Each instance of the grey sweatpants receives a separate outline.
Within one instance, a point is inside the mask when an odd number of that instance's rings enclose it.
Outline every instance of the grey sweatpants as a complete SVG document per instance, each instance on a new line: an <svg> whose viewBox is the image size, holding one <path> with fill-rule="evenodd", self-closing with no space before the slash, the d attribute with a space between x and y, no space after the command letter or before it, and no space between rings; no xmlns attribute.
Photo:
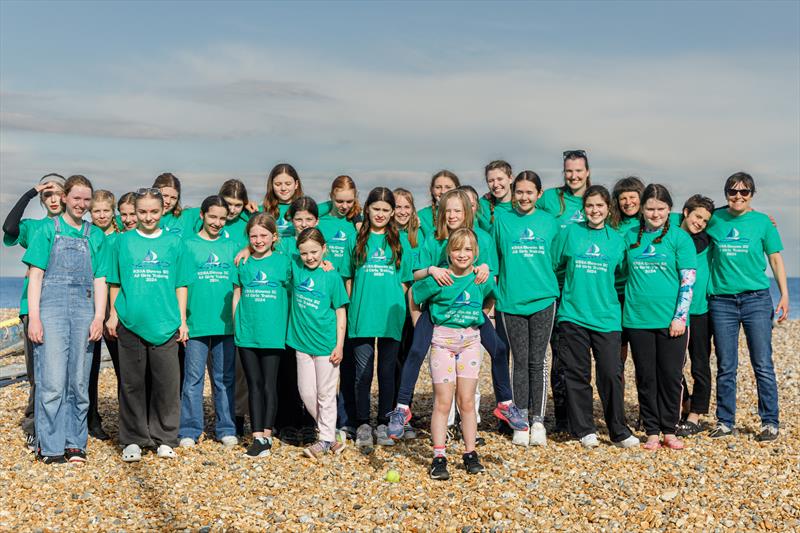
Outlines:
<svg viewBox="0 0 800 533"><path fill-rule="evenodd" d="M528 416L530 423L543 422L547 401L547 390L550 364L547 360L547 348L553 327L555 312L555 303L544 309L527 316L499 312L501 336L508 344L512 363L512 387L514 403Z"/></svg>

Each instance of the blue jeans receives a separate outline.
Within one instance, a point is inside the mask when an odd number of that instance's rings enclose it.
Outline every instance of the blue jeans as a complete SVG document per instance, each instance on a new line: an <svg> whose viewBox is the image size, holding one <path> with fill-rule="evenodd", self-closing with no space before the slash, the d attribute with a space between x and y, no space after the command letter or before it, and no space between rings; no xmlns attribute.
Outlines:
<svg viewBox="0 0 800 533"><path fill-rule="evenodd" d="M216 414L215 433L217 439L236 435L235 422L235 356L233 336L208 336L189 339L186 345L185 356L184 380L181 398L181 410L179 438L190 438L197 441L204 430L203 396L205 371L209 351L211 355L209 368Z"/></svg>
<svg viewBox="0 0 800 533"><path fill-rule="evenodd" d="M762 424L779 425L778 391L772 358L772 320L774 312L769 291L766 289L734 295L710 296L709 309L713 325L715 350L717 357L717 408L716 415L719 422L731 428L735 425L739 327L743 327L756 380L758 395L758 411Z"/></svg>
<svg viewBox="0 0 800 533"><path fill-rule="evenodd" d="M375 353L373 347L374 337L351 339L352 357L355 368L354 385L355 397L356 421L358 425L370 423L370 391L373 377ZM400 342L391 338L377 338L378 348L378 373L379 395L377 418L378 424L388 424L387 414L394 408L393 402L395 395L395 372Z"/></svg>

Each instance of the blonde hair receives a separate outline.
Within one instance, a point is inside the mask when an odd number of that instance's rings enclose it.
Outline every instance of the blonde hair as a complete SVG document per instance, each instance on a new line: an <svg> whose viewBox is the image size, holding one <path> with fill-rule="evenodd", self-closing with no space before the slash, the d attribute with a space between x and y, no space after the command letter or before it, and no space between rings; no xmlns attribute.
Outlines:
<svg viewBox="0 0 800 533"><path fill-rule="evenodd" d="M110 205L112 213L111 221L111 225L114 229L114 232L121 232L116 220L116 210L115 205L116 199L113 193L107 190L100 189L93 192L90 209L94 208L95 204L99 202L108 202Z"/></svg>
<svg viewBox="0 0 800 533"><path fill-rule="evenodd" d="M270 250L275 251L275 246L279 239L279 236L275 219L270 215L264 212L260 212L251 217L246 224L245 232L248 239L248 247L252 253L254 251L251 245L249 243L249 233L254 226L258 226L263 228L273 234L274 238Z"/></svg>
<svg viewBox="0 0 800 533"><path fill-rule="evenodd" d="M435 238L440 241L448 238L450 232L446 222L446 216L447 202L451 199L455 198L461 202L464 213L464 222L462 227L471 230L474 226L474 215L468 194L462 190L456 189L445 192L440 198L436 220L435 231Z"/></svg>
<svg viewBox="0 0 800 533"><path fill-rule="evenodd" d="M393 192L395 199L401 197L407 200L411 207L411 215L408 222L405 227L402 227L394 221L392 222L401 230L406 230L409 242L414 249L418 246L418 233L420 225L414 200L413 194L405 188L396 188Z"/></svg>
<svg viewBox="0 0 800 533"><path fill-rule="evenodd" d="M461 249L467 243L471 244L474 254L473 264L480 252L477 237L473 230L463 227L454 231L449 238L446 249L448 260L450 255L453 251Z"/></svg>

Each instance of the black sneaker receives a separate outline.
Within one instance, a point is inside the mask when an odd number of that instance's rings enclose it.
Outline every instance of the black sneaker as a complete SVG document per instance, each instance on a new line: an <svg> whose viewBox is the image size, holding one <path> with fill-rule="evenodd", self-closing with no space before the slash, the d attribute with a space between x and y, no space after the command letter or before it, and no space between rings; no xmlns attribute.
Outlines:
<svg viewBox="0 0 800 533"><path fill-rule="evenodd" d="M759 442L763 442L772 441L777 439L779 435L779 431L778 427L770 424L766 424L762 426L761 431L757 436L756 434L755 440Z"/></svg>
<svg viewBox="0 0 800 533"><path fill-rule="evenodd" d="M676 435L679 437L686 437L696 435L702 432L702 428L700 425L687 420L685 420L678 424L676 431Z"/></svg>
<svg viewBox="0 0 800 533"><path fill-rule="evenodd" d="M728 437L734 435L734 431L730 428L723 424L719 423L717 425L708 435L712 438L721 438Z"/></svg>
<svg viewBox="0 0 800 533"><path fill-rule="evenodd" d="M310 445L315 443L319 440L317 433L316 428L312 426L307 426L300 429L299 434L300 441L300 445Z"/></svg>
<svg viewBox="0 0 800 533"><path fill-rule="evenodd" d="M29 451L29 452L34 453L36 452L36 436L33 434L26 434L25 443L26 441L26 446Z"/></svg>
<svg viewBox="0 0 800 533"><path fill-rule="evenodd" d="M469 474L477 474L485 470L482 464L480 463L478 455L475 451L463 454L462 457L465 469Z"/></svg>
<svg viewBox="0 0 800 533"><path fill-rule="evenodd" d="M430 477L435 480L448 480L450 476L447 467L447 459L444 457L434 457L431 465L430 472Z"/></svg>
<svg viewBox="0 0 800 533"><path fill-rule="evenodd" d="M74 448L67 448L64 455L65 460L71 463L83 463L87 462L87 456L84 450Z"/></svg>
<svg viewBox="0 0 800 533"><path fill-rule="evenodd" d="M68 462L63 455L55 456L48 456L38 455L37 460L43 463L48 465L53 464L65 464Z"/></svg>
<svg viewBox="0 0 800 533"><path fill-rule="evenodd" d="M479 435L476 435L475 442L475 446L478 447L484 446L486 443L485 438Z"/></svg>
<svg viewBox="0 0 800 533"><path fill-rule="evenodd" d="M293 446L300 446L300 438L299 433L297 428L289 426L280 429L279 435L279 439L285 444Z"/></svg>
<svg viewBox="0 0 800 533"><path fill-rule="evenodd" d="M271 451L271 444L269 440L265 438L255 438L252 443L248 448L244 456L251 458L257 458L266 457L270 455Z"/></svg>

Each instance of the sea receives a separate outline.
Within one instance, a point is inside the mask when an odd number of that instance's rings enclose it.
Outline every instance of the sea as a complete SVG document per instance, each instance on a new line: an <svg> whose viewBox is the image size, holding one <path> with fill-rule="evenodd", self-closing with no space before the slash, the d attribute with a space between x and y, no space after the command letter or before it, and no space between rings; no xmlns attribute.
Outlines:
<svg viewBox="0 0 800 533"><path fill-rule="evenodd" d="M23 278L11 277L0 277L0 308L18 308L23 284ZM800 277L788 278L789 293L790 295L790 308L789 319L800 319ZM779 294L774 280L771 280L771 285L770 290L774 301L777 305Z"/></svg>

